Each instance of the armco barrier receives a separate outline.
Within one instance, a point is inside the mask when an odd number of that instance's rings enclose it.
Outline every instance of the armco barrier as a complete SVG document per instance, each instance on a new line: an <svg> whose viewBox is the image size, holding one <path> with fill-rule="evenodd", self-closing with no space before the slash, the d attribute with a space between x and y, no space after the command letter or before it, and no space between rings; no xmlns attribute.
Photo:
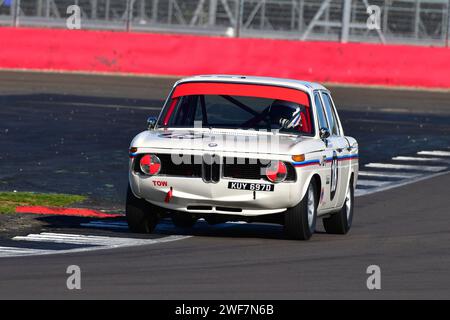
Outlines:
<svg viewBox="0 0 450 320"><path fill-rule="evenodd" d="M209 73L239 74L273 76L337 83L427 87L434 88L450 88L450 49L426 47L324 42L308 42L285 40L223 38L217 37L100 31L11 28L0 28L0 68L17 69L105 72L113 72L178 76Z"/></svg>

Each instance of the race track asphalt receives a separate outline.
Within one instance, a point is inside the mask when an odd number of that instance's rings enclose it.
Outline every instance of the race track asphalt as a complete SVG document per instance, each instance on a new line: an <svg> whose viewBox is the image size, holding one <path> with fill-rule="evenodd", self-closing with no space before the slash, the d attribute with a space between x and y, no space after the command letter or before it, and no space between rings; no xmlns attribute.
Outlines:
<svg viewBox="0 0 450 320"><path fill-rule="evenodd" d="M219 233L204 234L180 241L163 244L79 254L0 259L0 298L81 298L170 299L287 299L331 298L379 299L383 298L404 299L417 298L434 299L450 297L450 235L448 186L450 182L449 174L390 191L359 198L356 203L354 227L347 236L338 236L316 233L309 242L290 241L282 239L280 226L244 225L224 229ZM70 265L79 265L82 271L82 288L79 292L66 290L66 268ZM369 265L378 265L381 269L381 290L371 291L366 288L366 270Z"/></svg>
<svg viewBox="0 0 450 320"><path fill-rule="evenodd" d="M216 299L258 299L343 298L370 299L393 298L450 298L450 200L448 196L450 173L401 187L357 198L354 225L347 236L326 235L320 228L309 242L284 240L281 226L258 224L241 224L219 229L177 231L192 237L179 241L127 248L69 254L0 259L0 298L59 298ZM157 113L173 79L168 79L0 72L0 102L1 190L11 189L43 191L68 191L91 194L99 205L112 203L120 209L123 197L123 184L126 180L126 152L131 136L144 129L146 116ZM450 93L446 92L418 92L403 90L330 87L338 104L346 133L357 137L361 145L362 163L385 160L400 152L413 154L424 148L449 148ZM82 269L82 290L69 291L66 287L66 267L77 264ZM366 270L369 265L378 265L381 269L381 290L368 291Z"/></svg>

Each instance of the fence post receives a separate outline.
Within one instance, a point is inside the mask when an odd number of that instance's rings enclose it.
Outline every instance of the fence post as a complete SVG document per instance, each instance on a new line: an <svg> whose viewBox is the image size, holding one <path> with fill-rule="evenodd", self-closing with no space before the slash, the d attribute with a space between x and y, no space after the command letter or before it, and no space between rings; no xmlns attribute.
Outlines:
<svg viewBox="0 0 450 320"><path fill-rule="evenodd" d="M446 47L449 47L449 43L450 39L449 40L450 34L450 0L449 0L447 4L447 18L446 35Z"/></svg>
<svg viewBox="0 0 450 320"><path fill-rule="evenodd" d="M131 24L133 16L133 12L134 0L127 0L126 5L126 30L128 33L131 29Z"/></svg>
<svg viewBox="0 0 450 320"><path fill-rule="evenodd" d="M152 7L152 21L153 23L157 23L158 19L158 7L159 3L157 2L160 0L153 0Z"/></svg>
<svg viewBox="0 0 450 320"><path fill-rule="evenodd" d="M210 0L209 2L209 6L208 25L211 26L215 26L216 22L216 18L217 12L218 4L217 0Z"/></svg>
<svg viewBox="0 0 450 320"><path fill-rule="evenodd" d="M45 16L46 18L50 18L51 12L51 5L50 1L52 0L46 0Z"/></svg>
<svg viewBox="0 0 450 320"><path fill-rule="evenodd" d="M350 25L351 15L352 4L352 0L343 0L343 12L342 16L341 37L341 42L344 43L348 42Z"/></svg>
<svg viewBox="0 0 450 320"><path fill-rule="evenodd" d="M244 0L237 0L236 17L235 35L236 37L240 37L242 21L243 10L244 4Z"/></svg>
<svg viewBox="0 0 450 320"><path fill-rule="evenodd" d="M13 27L18 27L19 25L20 7L20 0L14 0L13 7Z"/></svg>

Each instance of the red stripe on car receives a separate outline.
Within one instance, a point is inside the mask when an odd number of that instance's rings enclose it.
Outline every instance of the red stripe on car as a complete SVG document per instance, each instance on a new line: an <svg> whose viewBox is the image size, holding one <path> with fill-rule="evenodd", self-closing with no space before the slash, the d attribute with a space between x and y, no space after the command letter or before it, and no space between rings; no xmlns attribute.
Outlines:
<svg viewBox="0 0 450 320"><path fill-rule="evenodd" d="M307 93L296 89L266 85L242 84L225 83L205 82L191 82L187 83L183 83L177 86L171 98L176 98L184 96L195 95L220 95L243 96L264 98L282 100L298 103L302 105L309 106L309 101Z"/></svg>

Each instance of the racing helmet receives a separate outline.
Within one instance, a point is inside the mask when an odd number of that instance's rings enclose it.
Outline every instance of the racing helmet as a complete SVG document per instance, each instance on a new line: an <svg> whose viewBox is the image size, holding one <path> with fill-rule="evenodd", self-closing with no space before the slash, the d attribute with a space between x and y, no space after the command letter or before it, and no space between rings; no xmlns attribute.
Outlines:
<svg viewBox="0 0 450 320"><path fill-rule="evenodd" d="M305 111L305 107L297 103L283 100L274 100L270 107L269 116L272 128L287 129L293 129L302 125L301 119L302 115L301 114Z"/></svg>

